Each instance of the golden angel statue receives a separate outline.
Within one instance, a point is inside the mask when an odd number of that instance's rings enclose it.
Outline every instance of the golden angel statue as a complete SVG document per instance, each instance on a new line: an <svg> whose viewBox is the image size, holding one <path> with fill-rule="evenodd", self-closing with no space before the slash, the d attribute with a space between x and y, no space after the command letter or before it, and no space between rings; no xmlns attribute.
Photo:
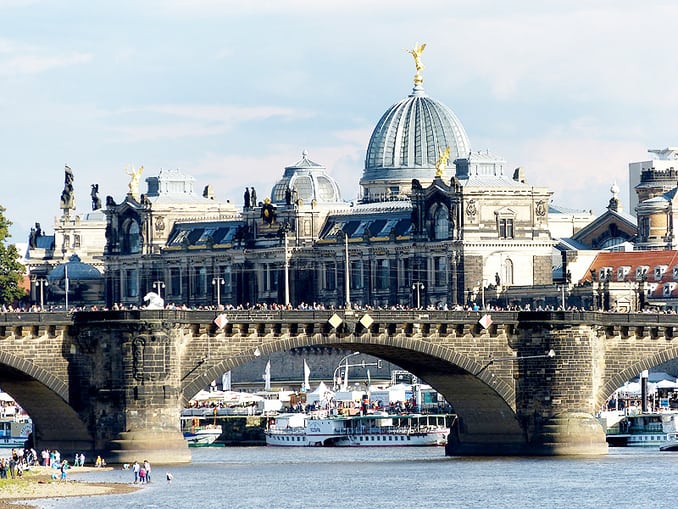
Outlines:
<svg viewBox="0 0 678 509"><path fill-rule="evenodd" d="M439 157L436 163L436 177L442 177L448 162L450 154L450 148L448 145L445 150L439 149Z"/></svg>
<svg viewBox="0 0 678 509"><path fill-rule="evenodd" d="M144 169L142 164L136 171L132 168L128 168L126 173L130 176L130 181L128 185L129 189L129 194L136 198L140 197L139 196L139 184L141 175Z"/></svg>
<svg viewBox="0 0 678 509"><path fill-rule="evenodd" d="M421 56L426 46L426 42L420 45L416 42L414 49L406 50L408 52L413 56L415 63L417 74L420 74L420 71L424 69L424 66L421 60Z"/></svg>

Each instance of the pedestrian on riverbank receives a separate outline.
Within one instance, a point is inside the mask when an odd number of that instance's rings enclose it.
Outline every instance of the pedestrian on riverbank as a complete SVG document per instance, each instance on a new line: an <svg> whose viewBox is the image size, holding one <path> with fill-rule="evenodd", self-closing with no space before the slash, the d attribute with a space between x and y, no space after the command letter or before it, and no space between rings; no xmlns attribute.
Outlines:
<svg viewBox="0 0 678 509"><path fill-rule="evenodd" d="M151 483L151 466L149 461L145 459L143 464L146 474L145 478L147 483Z"/></svg>
<svg viewBox="0 0 678 509"><path fill-rule="evenodd" d="M132 466L132 470L134 475L134 482L135 484L139 482L139 480L140 464L136 460Z"/></svg>

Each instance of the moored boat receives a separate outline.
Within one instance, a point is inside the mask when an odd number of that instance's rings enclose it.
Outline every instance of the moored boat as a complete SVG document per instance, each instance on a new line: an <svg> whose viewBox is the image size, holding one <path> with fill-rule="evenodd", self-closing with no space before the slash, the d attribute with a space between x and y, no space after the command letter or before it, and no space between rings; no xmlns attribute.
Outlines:
<svg viewBox="0 0 678 509"><path fill-rule="evenodd" d="M185 439L190 447L210 446L222 435L222 429L221 425L205 423L196 417L186 422L183 427L183 434Z"/></svg>
<svg viewBox="0 0 678 509"><path fill-rule="evenodd" d="M28 418L19 418L14 417L10 418L0 418L0 448L22 448L32 432L32 421Z"/></svg>
<svg viewBox="0 0 678 509"><path fill-rule="evenodd" d="M659 447L660 451L672 451L670 452L678 451L678 432L671 432L666 434L666 442Z"/></svg>
<svg viewBox="0 0 678 509"><path fill-rule="evenodd" d="M409 414L397 415L378 412L379 413L353 416L330 416L302 414L285 414L271 418L265 434L267 445L278 446L332 446L341 447L362 446L373 447L396 446L436 446L445 445L455 416L444 414Z"/></svg>
<svg viewBox="0 0 678 509"><path fill-rule="evenodd" d="M609 412L606 418L606 433L607 441L610 446L649 447L664 446L667 441L667 436L678 431L678 412L666 412L626 413L618 412L613 413Z"/></svg>

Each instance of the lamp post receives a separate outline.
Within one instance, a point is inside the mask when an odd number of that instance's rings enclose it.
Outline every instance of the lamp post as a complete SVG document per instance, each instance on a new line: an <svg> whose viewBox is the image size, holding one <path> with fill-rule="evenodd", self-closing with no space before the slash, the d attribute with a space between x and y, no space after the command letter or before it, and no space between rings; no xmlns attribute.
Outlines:
<svg viewBox="0 0 678 509"><path fill-rule="evenodd" d="M424 290L425 286L422 282L418 281L417 281L412 284L412 289L416 291L416 306L418 309L421 308L420 297L420 292Z"/></svg>
<svg viewBox="0 0 678 509"><path fill-rule="evenodd" d="M35 285L39 288L40 298L40 311L44 310L44 288L49 285L47 279L43 278L39 278L35 280Z"/></svg>
<svg viewBox="0 0 678 509"><path fill-rule="evenodd" d="M221 285L224 285L225 283L224 279L220 277L216 277L212 279L212 284L216 287L217 299L217 308L221 309L221 305L220 296L221 296L220 289Z"/></svg>
<svg viewBox="0 0 678 509"><path fill-rule="evenodd" d="M152 283L152 285L156 290L159 297L162 298L162 288L165 288L165 284L163 281L157 280Z"/></svg>
<svg viewBox="0 0 678 509"><path fill-rule="evenodd" d="M345 309L351 309L350 296L350 271L349 254L348 245L349 237L348 233L344 231L345 254Z"/></svg>
<svg viewBox="0 0 678 509"><path fill-rule="evenodd" d="M347 390L348 386L348 371L350 367L363 367L376 366L379 370L382 367L381 360L372 363L368 363L363 360L362 362L354 364L349 364L349 358L360 354L360 352L355 351L343 357L339 362L337 366L334 371L333 378L333 389L335 390L341 385L337 383L337 373L343 366L345 370L343 379L342 384L343 390Z"/></svg>
<svg viewBox="0 0 678 509"><path fill-rule="evenodd" d="M548 358L554 358L556 355L555 350L551 349L549 351L543 354L520 356L512 356L493 358L491 356L487 363L474 375L478 375L487 368L492 365L496 362L508 362L527 359Z"/></svg>
<svg viewBox="0 0 678 509"><path fill-rule="evenodd" d="M288 228L285 227L284 230L284 294L285 306L288 307L290 303L289 290L289 265L288 242Z"/></svg>
<svg viewBox="0 0 678 509"><path fill-rule="evenodd" d="M484 279L478 282L479 287L480 285L481 293L481 305L482 305L481 309L485 309L485 285L487 281L488 280Z"/></svg>

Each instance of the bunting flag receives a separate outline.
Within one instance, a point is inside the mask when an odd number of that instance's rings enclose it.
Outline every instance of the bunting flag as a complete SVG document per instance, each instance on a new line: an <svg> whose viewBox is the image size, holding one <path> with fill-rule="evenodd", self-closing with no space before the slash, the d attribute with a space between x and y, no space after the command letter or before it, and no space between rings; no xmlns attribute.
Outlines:
<svg viewBox="0 0 678 509"><path fill-rule="evenodd" d="M214 322L220 330L221 329L228 323L228 320L226 315L222 313L217 316L214 321Z"/></svg>
<svg viewBox="0 0 678 509"><path fill-rule="evenodd" d="M271 386L270 384L271 380L270 369L270 360L266 363L266 367L264 373L262 377L265 381L265 385L264 389L265 391L269 391L271 390Z"/></svg>
<svg viewBox="0 0 678 509"><path fill-rule="evenodd" d="M485 329L486 329L492 324L492 320L490 314L486 314L479 320L479 324Z"/></svg>
<svg viewBox="0 0 678 509"><path fill-rule="evenodd" d="M303 387L306 391L310 390L310 385L309 381L310 373L310 369L306 361L306 359L304 359L304 383Z"/></svg>

